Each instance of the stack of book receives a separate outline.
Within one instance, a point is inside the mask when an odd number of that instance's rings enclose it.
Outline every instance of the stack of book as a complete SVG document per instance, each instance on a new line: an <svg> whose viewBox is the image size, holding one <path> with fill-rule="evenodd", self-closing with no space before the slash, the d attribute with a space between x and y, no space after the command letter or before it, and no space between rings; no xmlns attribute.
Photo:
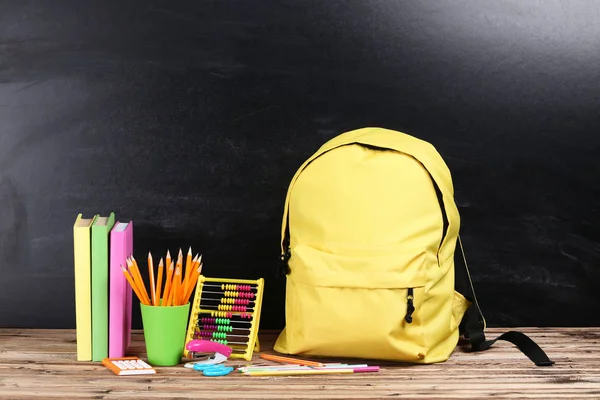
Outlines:
<svg viewBox="0 0 600 400"><path fill-rule="evenodd" d="M132 314L132 289L120 268L127 268L127 259L133 256L133 222L120 222L115 220L115 214L111 212L109 216L104 217L97 214L90 218L84 218L78 213L73 227L76 327L77 361L100 361L108 357L124 357L131 340Z"/></svg>

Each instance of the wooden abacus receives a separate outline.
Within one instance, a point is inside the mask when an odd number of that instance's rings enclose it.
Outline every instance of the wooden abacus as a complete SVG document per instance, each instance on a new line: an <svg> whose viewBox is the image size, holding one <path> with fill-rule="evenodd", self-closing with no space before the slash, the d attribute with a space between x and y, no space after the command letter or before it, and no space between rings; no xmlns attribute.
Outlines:
<svg viewBox="0 0 600 400"><path fill-rule="evenodd" d="M185 343L195 339L201 339L215 341L226 345L232 348L231 358L240 358L250 361L254 351L260 351L258 333L264 285L264 279L252 280L240 280L220 278L208 278L201 275L198 279L196 287L194 300L188 326ZM190 357L188 351L184 349L184 357Z"/></svg>

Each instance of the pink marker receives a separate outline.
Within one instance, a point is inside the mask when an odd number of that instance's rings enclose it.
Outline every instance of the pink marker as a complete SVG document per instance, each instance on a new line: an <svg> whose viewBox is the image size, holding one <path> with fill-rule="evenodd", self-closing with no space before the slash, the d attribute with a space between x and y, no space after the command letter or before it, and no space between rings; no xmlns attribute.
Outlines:
<svg viewBox="0 0 600 400"><path fill-rule="evenodd" d="M369 366L365 367L353 368L354 373L367 372L378 372L379 370L379 366Z"/></svg>

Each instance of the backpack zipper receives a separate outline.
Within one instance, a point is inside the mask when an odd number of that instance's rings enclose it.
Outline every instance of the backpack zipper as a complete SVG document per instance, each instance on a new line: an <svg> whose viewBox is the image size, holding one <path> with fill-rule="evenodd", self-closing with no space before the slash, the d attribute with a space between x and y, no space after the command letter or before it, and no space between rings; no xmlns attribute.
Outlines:
<svg viewBox="0 0 600 400"><path fill-rule="evenodd" d="M407 311L405 316L405 320L408 324L412 322L412 315L415 310L415 308L413 304L414 293L413 288L408 288L407 297Z"/></svg>
<svg viewBox="0 0 600 400"><path fill-rule="evenodd" d="M291 255L291 251L289 246L284 247L286 248L285 252L281 254L280 259L280 266L278 270L277 277L282 277L286 275L289 271L288 264L288 260L290 259Z"/></svg>

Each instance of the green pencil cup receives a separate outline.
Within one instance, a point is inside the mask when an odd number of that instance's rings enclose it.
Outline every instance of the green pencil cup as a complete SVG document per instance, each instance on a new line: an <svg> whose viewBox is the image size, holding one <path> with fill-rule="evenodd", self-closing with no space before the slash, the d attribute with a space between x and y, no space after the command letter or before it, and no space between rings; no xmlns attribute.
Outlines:
<svg viewBox="0 0 600 400"><path fill-rule="evenodd" d="M148 360L151 365L160 366L174 366L180 363L183 353L189 313L190 303L179 306L153 306L140 304L144 336Z"/></svg>

